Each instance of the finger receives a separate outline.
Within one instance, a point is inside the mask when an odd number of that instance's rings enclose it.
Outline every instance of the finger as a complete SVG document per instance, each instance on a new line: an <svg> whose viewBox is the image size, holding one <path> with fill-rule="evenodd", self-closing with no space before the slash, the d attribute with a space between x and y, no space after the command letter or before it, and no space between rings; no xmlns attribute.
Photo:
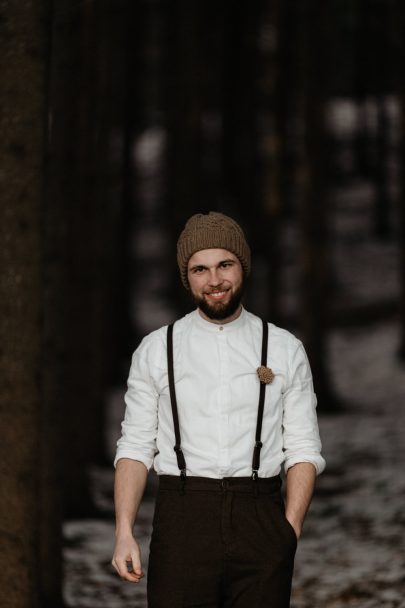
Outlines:
<svg viewBox="0 0 405 608"><path fill-rule="evenodd" d="M138 581L139 578L140 577L133 572L129 572L127 566L127 561L122 558L115 558L112 563L114 567L118 573L121 578L125 580L132 581L130 582Z"/></svg>
<svg viewBox="0 0 405 608"><path fill-rule="evenodd" d="M139 583L142 577L138 576L133 573L128 573L123 577L121 578L124 580L133 583Z"/></svg>
<svg viewBox="0 0 405 608"><path fill-rule="evenodd" d="M141 579L143 575L142 571L135 571L133 565L132 560L126 560L126 565L125 580L129 580L129 581L138 583Z"/></svg>
<svg viewBox="0 0 405 608"><path fill-rule="evenodd" d="M145 575L143 573L142 571L142 567L141 563L140 554L134 551L131 555L130 565L131 563L132 572L141 577Z"/></svg>
<svg viewBox="0 0 405 608"><path fill-rule="evenodd" d="M118 572L122 580L124 580L133 583L139 583L141 577L133 572L128 572L127 570L123 570L125 571Z"/></svg>
<svg viewBox="0 0 405 608"><path fill-rule="evenodd" d="M133 552L129 552L125 555L114 555L112 561L112 565L123 580L134 583L139 583L144 574L142 571L140 559L139 550L134 550Z"/></svg>

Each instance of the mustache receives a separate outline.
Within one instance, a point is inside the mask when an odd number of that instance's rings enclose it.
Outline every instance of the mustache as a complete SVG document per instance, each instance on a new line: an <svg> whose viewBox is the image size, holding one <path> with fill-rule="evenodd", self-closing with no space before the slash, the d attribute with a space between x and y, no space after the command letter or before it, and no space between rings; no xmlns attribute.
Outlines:
<svg viewBox="0 0 405 608"><path fill-rule="evenodd" d="M222 288L218 288L207 291L204 291L205 294L219 293L221 292L226 291L230 288L226 287L220 287Z"/></svg>

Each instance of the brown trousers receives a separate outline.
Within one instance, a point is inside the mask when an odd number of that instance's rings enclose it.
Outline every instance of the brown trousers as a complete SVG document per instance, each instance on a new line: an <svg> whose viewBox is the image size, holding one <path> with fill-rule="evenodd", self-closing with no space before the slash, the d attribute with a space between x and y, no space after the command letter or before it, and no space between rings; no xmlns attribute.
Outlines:
<svg viewBox="0 0 405 608"><path fill-rule="evenodd" d="M148 608L288 608L290 604L291 585L297 540L294 530L285 517L283 500L280 491L281 482L279 477L264 479L238 478L214 479L190 477L183 484L178 476L161 476L154 517L148 576Z"/></svg>

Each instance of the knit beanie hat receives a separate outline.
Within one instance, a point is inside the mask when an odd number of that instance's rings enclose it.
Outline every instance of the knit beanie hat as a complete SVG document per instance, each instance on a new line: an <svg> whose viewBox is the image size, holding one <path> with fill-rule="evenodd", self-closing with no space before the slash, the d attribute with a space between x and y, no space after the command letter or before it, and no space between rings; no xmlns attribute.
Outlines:
<svg viewBox="0 0 405 608"><path fill-rule="evenodd" d="M214 248L225 249L236 255L240 261L246 277L250 272L250 250L241 227L231 218L219 212L210 212L207 214L195 214L188 220L177 242L177 259L183 284L189 290L189 285L187 277L188 262L191 256L196 252L201 250Z"/></svg>

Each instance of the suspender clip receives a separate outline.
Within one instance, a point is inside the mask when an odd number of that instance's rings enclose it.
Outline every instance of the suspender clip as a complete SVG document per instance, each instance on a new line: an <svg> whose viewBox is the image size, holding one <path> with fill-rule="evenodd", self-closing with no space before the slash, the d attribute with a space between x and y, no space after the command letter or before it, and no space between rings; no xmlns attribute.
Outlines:
<svg viewBox="0 0 405 608"><path fill-rule="evenodd" d="M186 474L186 470L185 468L180 470L180 489L179 491L180 495L184 495L185 493L185 486L187 477Z"/></svg>
<svg viewBox="0 0 405 608"><path fill-rule="evenodd" d="M258 470L253 469L252 474L253 486L254 490L254 494L255 498L257 498L259 494L259 485L258 481L259 477L258 474Z"/></svg>
<svg viewBox="0 0 405 608"><path fill-rule="evenodd" d="M184 454L180 445L177 444L174 446L174 450L176 454L178 467L181 472L184 471L184 476L185 474L186 468L186 464Z"/></svg>

